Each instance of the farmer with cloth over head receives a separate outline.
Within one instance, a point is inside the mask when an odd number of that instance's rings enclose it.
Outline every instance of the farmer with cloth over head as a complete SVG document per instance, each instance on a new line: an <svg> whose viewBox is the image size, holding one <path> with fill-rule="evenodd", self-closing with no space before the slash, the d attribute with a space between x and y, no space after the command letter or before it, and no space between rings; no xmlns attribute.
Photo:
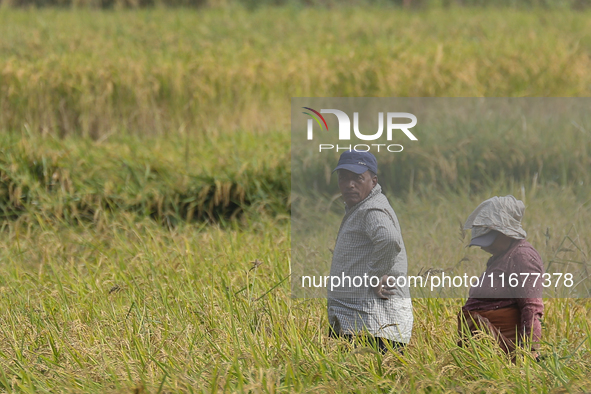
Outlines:
<svg viewBox="0 0 591 394"><path fill-rule="evenodd" d="M544 310L542 296L544 267L540 256L531 244L525 240L526 234L521 225L525 207L523 202L510 195L503 197L493 197L480 204L470 215L464 225L464 229L471 229L472 236L469 246L478 246L492 255L488 260L484 274L480 277L479 286L474 286L470 289L469 298L458 316L458 328L461 339L458 344L462 346L468 336L479 330L490 333L498 342L503 351L511 355L518 345L530 351L537 358L536 348L541 338L541 320ZM517 278L517 285L515 280L509 281L510 278Z"/></svg>
<svg viewBox="0 0 591 394"><path fill-rule="evenodd" d="M347 338L352 341L360 337L379 349L383 354L390 347L401 352L410 339L413 325L413 316L409 288L406 282L407 266L407 256L397 217L378 183L377 172L377 161L372 153L353 151L342 152L337 166L333 171L338 173L338 184L346 205L345 212L338 234L333 254L330 275L339 278L340 286L329 287L327 297L328 318L330 325L330 336ZM406 280L396 282L399 277Z"/></svg>

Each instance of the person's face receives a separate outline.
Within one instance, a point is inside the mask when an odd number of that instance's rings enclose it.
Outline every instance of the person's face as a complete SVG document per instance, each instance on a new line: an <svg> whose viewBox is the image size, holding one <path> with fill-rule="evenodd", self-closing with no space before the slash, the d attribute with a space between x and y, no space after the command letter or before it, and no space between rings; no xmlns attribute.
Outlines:
<svg viewBox="0 0 591 394"><path fill-rule="evenodd" d="M490 254L494 255L498 254L498 249L495 244L496 243L496 239L494 243L487 247L481 247L482 250Z"/></svg>
<svg viewBox="0 0 591 394"><path fill-rule="evenodd" d="M503 253L508 249L511 244L512 239L508 237L501 233L499 233L495 240L490 246L486 247L481 247L481 249L488 253L492 254L493 256L497 256Z"/></svg>
<svg viewBox="0 0 591 394"><path fill-rule="evenodd" d="M372 176L368 170L362 174L357 174L347 170L342 169L338 171L338 182L340 191L347 206L352 206L360 202L366 198L377 183L377 176Z"/></svg>

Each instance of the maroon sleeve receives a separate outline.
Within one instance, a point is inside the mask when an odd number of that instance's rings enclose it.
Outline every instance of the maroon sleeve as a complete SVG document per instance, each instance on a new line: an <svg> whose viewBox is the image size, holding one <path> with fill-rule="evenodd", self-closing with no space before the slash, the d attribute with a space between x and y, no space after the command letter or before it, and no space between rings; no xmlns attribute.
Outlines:
<svg viewBox="0 0 591 394"><path fill-rule="evenodd" d="M531 337L532 345L532 349L541 339L541 320L544 310L542 295L543 291L543 278L544 268L541 258L535 249L530 244L521 246L512 257L512 271L521 274L531 274L525 279L526 275L520 275L519 286L514 289L515 298L521 313L520 342L529 342Z"/></svg>
<svg viewBox="0 0 591 394"><path fill-rule="evenodd" d="M536 348L535 343L539 343L541 339L541 319L543 315L544 307L542 298L522 298L516 300L521 313L520 342L529 342L531 336L532 349Z"/></svg>

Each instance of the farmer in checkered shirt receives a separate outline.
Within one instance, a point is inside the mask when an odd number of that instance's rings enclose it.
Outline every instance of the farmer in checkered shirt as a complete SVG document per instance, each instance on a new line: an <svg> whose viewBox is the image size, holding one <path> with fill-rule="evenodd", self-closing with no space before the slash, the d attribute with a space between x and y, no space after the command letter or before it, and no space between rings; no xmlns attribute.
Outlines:
<svg viewBox="0 0 591 394"><path fill-rule="evenodd" d="M337 171L339 188L346 205L346 212L339 230L333 254L330 274L331 278L340 277L339 286L328 287L328 315L331 337L343 337L352 341L356 338L361 338L384 353L390 347L401 352L410 339L413 325L412 303L407 281L396 280L407 275L407 258L399 224L396 215L378 183L377 172L377 161L374 155L368 152L349 151L342 153L337 166L332 172Z"/></svg>

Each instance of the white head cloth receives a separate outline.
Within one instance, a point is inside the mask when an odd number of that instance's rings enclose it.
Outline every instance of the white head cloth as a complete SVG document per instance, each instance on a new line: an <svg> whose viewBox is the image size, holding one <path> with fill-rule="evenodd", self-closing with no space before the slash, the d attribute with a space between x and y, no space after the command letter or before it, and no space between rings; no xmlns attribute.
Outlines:
<svg viewBox="0 0 591 394"><path fill-rule="evenodd" d="M469 216L464 225L464 229L472 229L472 238L478 237L486 234L492 230L498 231L511 238L518 239L525 239L526 234L521 225L521 220L524 214L525 206L523 202L511 195L503 197L493 197L481 203Z"/></svg>

